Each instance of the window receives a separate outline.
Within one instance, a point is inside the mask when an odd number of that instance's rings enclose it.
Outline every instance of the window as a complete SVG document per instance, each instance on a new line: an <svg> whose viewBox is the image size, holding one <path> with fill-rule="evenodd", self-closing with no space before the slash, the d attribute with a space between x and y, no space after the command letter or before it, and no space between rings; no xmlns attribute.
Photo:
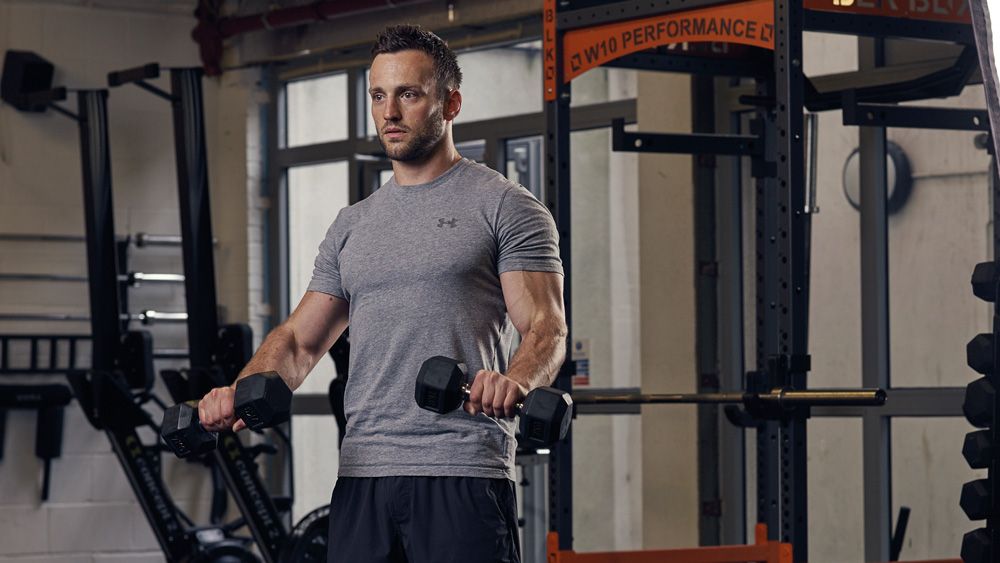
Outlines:
<svg viewBox="0 0 1000 563"><path fill-rule="evenodd" d="M531 191L537 198L541 198L542 179L543 175L542 164L542 136L535 136L517 139L507 140L506 155L506 168L504 172L507 178L522 185Z"/></svg>
<svg viewBox="0 0 1000 563"><path fill-rule="evenodd" d="M345 160L327 163L294 167L288 170L288 195L289 293L287 298L292 308L304 294L312 275L313 263L319 245L340 209L348 205L348 165Z"/></svg>
<svg viewBox="0 0 1000 563"><path fill-rule="evenodd" d="M290 168L287 173L288 249L288 301L292 309L304 294L311 278L314 260L319 245L340 209L348 205L348 164L345 160ZM295 479L298 487L293 508L293 519L297 520L323 502L331 492L313 489L309 482L312 475L336 475L338 470L337 442L336 433L330 430L337 427L332 416L293 416L293 432ZM297 392L326 394L330 382L337 373L329 355L325 354Z"/></svg>
<svg viewBox="0 0 1000 563"><path fill-rule="evenodd" d="M319 77L299 80L288 83L285 89L287 110L286 115L286 146L293 147L324 142L343 140L348 137L347 99L347 73L339 73Z"/></svg>

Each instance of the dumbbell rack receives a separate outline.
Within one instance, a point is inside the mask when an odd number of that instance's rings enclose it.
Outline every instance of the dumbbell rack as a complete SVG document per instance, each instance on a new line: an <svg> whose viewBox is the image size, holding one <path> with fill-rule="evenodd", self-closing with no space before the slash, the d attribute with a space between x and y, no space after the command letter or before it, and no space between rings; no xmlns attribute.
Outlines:
<svg viewBox="0 0 1000 563"><path fill-rule="evenodd" d="M960 505L971 520L986 520L985 526L966 533L963 538L961 555L965 563L984 563L997 560L1000 543L1000 491L996 485L1000 476L1000 414L1000 376L997 369L1000 364L1000 293L1000 230L997 226L1000 215L1000 177L993 143L989 143L987 147L991 154L992 188L993 261L978 264L971 279L975 296L993 304L992 332L975 336L967 347L968 365L985 376L967 385L963 410L968 421L974 426L986 429L967 434L962 454L973 469L987 469L987 478L966 482L961 492ZM982 432L989 436L982 440Z"/></svg>

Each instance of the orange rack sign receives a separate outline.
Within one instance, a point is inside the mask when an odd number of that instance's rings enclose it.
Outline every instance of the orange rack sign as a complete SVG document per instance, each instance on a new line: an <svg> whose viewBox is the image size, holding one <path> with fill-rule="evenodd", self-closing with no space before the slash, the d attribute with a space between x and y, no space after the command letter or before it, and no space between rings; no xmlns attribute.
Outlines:
<svg viewBox="0 0 1000 563"><path fill-rule="evenodd" d="M774 50L774 0L746 0L660 15L570 30L563 35L561 49L563 81L567 82L589 70L626 55L648 49L680 43L717 42L740 44ZM971 22L966 0L804 0L804 7L810 10L959 23ZM556 0L545 0L543 8L544 58L544 94L547 101L555 100L557 73L556 63L557 57Z"/></svg>
<svg viewBox="0 0 1000 563"><path fill-rule="evenodd" d="M773 4L771 0L751 0L746 2L740 2L621 22L590 28L583 28L566 32L563 41L564 80L571 80L586 71L615 59L635 52L676 43L691 42L720 42L735 43L773 49Z"/></svg>

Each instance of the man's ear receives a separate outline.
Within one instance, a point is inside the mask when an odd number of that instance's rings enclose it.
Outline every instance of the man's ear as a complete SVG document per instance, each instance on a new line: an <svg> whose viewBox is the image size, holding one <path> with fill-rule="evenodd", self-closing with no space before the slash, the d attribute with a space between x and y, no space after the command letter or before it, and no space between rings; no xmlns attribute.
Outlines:
<svg viewBox="0 0 1000 563"><path fill-rule="evenodd" d="M462 95L458 89L448 91L444 104L444 119L450 121L454 120L459 115L462 105Z"/></svg>

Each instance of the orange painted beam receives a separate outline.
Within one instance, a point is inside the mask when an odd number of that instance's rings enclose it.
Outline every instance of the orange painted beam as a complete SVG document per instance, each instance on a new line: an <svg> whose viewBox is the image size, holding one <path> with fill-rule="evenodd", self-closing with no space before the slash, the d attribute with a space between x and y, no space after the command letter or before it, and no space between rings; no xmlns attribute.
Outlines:
<svg viewBox="0 0 1000 563"><path fill-rule="evenodd" d="M577 553L573 551L559 551L558 536L555 532L548 534L547 543L548 554L547 563L751 563L792 563L792 544L769 541L755 545L739 546L725 546L656 550Z"/></svg>

